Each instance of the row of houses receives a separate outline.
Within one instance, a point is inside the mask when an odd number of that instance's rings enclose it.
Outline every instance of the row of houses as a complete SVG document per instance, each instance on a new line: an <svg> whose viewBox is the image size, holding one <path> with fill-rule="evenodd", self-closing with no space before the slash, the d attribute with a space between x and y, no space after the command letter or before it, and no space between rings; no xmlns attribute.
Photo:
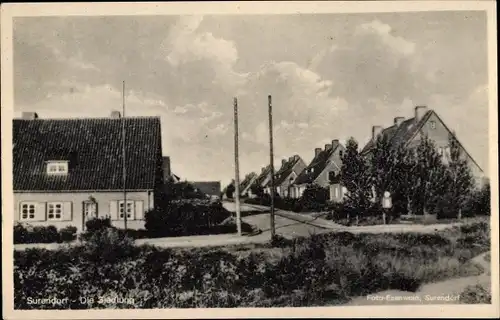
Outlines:
<svg viewBox="0 0 500 320"><path fill-rule="evenodd" d="M127 219L127 229L143 229L145 222L145 212L153 208L155 203L159 202L167 184L180 182L180 177L172 173L170 157L162 155L161 125L159 117L121 117L119 112L115 111L105 118L61 119L41 119L36 112L23 112L21 119L13 119L13 163L14 221L29 225L46 226L52 225L58 228L74 226L81 231L85 228L86 221L98 217L109 217L113 226L123 228ZM221 192L220 181L195 181L190 183L195 189L211 197L219 197Z"/></svg>
<svg viewBox="0 0 500 320"><path fill-rule="evenodd" d="M322 148L316 148L311 162L307 165L298 154L287 159L283 159L280 167L275 174L275 192L282 197L287 197L300 198L307 186L313 184L328 188L330 200L337 202L342 201L347 190L340 184L339 175L341 170L343 154L346 147L336 139ZM392 126L386 128L376 125L372 127L372 135L368 142L361 150L361 156L369 157L375 145L377 138L382 135L389 141L391 148L396 149L402 145L411 149L418 145L422 137L426 136L433 140L444 162L449 161L450 157L449 135L453 133L434 110L430 110L425 106L417 106L414 110L414 114L412 118L395 117ZM260 174L252 173L247 175L242 182L240 189L242 197L256 197L254 190L262 189L264 193L271 194L271 167L267 166L261 170ZM477 163L459 141L459 144L479 187L485 182L484 172Z"/></svg>

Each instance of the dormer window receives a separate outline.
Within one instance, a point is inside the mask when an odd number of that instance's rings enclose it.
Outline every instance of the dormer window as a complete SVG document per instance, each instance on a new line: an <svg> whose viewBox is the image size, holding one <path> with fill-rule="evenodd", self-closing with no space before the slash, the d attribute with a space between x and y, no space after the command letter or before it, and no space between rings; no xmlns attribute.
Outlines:
<svg viewBox="0 0 500 320"><path fill-rule="evenodd" d="M47 164L47 173L50 175L63 175L68 173L68 161L62 161L58 160L60 161L48 161Z"/></svg>

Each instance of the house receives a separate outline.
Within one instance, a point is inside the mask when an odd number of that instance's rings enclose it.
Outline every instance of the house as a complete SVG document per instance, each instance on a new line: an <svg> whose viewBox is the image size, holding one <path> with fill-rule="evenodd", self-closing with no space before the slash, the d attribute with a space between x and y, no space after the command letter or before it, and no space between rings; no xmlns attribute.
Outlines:
<svg viewBox="0 0 500 320"><path fill-rule="evenodd" d="M373 126L371 138L362 150L361 155L369 157L379 135L383 135L389 142L391 147L395 149L403 145L409 148L413 148L419 145L422 137L426 136L434 142L439 153L442 157L443 162L447 163L450 159L450 153L449 138L452 132L435 111L429 109L425 106L417 106L414 110L414 116L408 120L403 117L396 117L392 126L384 129L380 126ZM462 154L466 158L476 182L477 186L481 187L485 180L484 172L455 136L461 148Z"/></svg>
<svg viewBox="0 0 500 320"><path fill-rule="evenodd" d="M56 119L39 119L36 113L23 113L22 118L13 120L13 165L14 221L20 223L39 226L53 225L58 228L73 226L80 231L84 230L86 221L94 217L110 217L113 226L123 228L126 213L127 228L134 229L144 228L144 213L152 207L160 195L163 183L163 163L160 119L156 117L132 117L122 118L119 112L113 111L110 118ZM123 123L125 128L125 142L123 143ZM126 165L123 169L124 148ZM124 171L126 178L124 186Z"/></svg>
<svg viewBox="0 0 500 320"><path fill-rule="evenodd" d="M207 196L211 198L219 198L221 194L221 185L220 181L198 181L196 182L188 182L195 188L195 192L200 192Z"/></svg>
<svg viewBox="0 0 500 320"><path fill-rule="evenodd" d="M298 176L293 183L290 196L293 198L300 198L308 185L315 184L328 189L332 184L338 184L338 176L341 170L343 153L345 151L345 147L336 139L330 144L326 144L324 149L316 148L313 160L310 163ZM338 195L341 197L344 195Z"/></svg>
<svg viewBox="0 0 500 320"><path fill-rule="evenodd" d="M299 155L295 155L287 159L282 159L282 166L275 174L274 180L275 192L282 197L289 197L292 184L295 180L300 174L307 166L306 164ZM266 185L266 193L271 193L271 180Z"/></svg>
<svg viewBox="0 0 500 320"><path fill-rule="evenodd" d="M171 168L170 157L166 156L164 156L163 159L163 165L162 163L163 169L163 179L165 183L171 182L173 183L177 183L181 181L180 177L172 173Z"/></svg>
<svg viewBox="0 0 500 320"><path fill-rule="evenodd" d="M258 196L258 194L255 194L253 189L258 188L262 188L262 191L264 191L265 187L270 180L271 178L271 166L269 165L261 169L261 172L251 185L248 191L248 195L250 198L254 198Z"/></svg>
<svg viewBox="0 0 500 320"><path fill-rule="evenodd" d="M243 180L240 184L240 189L239 187L240 193L240 195L243 197L247 197L250 191L250 189L251 187L258 177L256 173L252 172L248 174L247 174Z"/></svg>

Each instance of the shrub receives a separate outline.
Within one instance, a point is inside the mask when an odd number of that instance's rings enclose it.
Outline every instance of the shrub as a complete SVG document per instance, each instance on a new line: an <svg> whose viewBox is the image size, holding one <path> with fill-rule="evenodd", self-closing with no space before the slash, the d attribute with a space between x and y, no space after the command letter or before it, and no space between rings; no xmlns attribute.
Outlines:
<svg viewBox="0 0 500 320"><path fill-rule="evenodd" d="M68 226L58 231L55 226L36 226L27 228L18 222L14 227L14 244L39 243L52 243L70 241L75 239L76 237L77 228L72 226Z"/></svg>
<svg viewBox="0 0 500 320"><path fill-rule="evenodd" d="M469 286L460 294L460 302L467 304L491 304L491 290L486 290L483 286L479 285Z"/></svg>
<svg viewBox="0 0 500 320"><path fill-rule="evenodd" d="M111 223L111 219L108 217L102 217L98 218L93 218L88 220L85 224L87 233L93 233L100 230L106 229L112 227Z"/></svg>
<svg viewBox="0 0 500 320"><path fill-rule="evenodd" d="M221 203L197 203L182 201L176 202L172 201L164 210L156 209L146 212L145 217L146 222L145 225L146 230L153 236L171 236L190 235L208 232L209 230L214 228L226 219L231 216L230 212L224 209Z"/></svg>
<svg viewBox="0 0 500 320"><path fill-rule="evenodd" d="M67 242L72 241L76 239L77 228L73 226L67 226L59 231L60 236L60 240L63 242Z"/></svg>
<svg viewBox="0 0 500 320"><path fill-rule="evenodd" d="M20 223L16 223L14 226L13 234L14 240L14 244L17 244L28 243L29 233L27 229L21 224Z"/></svg>
<svg viewBox="0 0 500 320"><path fill-rule="evenodd" d="M117 230L108 228L94 233L92 239L83 245L52 251L37 249L14 252L14 299L15 309L29 309L41 307L29 304L26 297L41 298L49 296L59 298L69 297L71 302L66 305L43 305L47 309L131 308L255 307L307 306L345 302L352 297L390 289L415 291L421 283L466 275L477 271L467 266L467 260L476 255L479 249L461 245L454 237L462 234L459 229L437 235L415 234L402 235L392 234L363 234L339 233L314 235L310 237L291 240L276 237L275 242L281 249L261 247L252 252L233 251L229 248L163 249L150 246L133 247L130 240ZM78 297L104 295L136 299L134 304L103 305L78 303ZM471 227L479 240L485 243L490 234L480 232L483 227Z"/></svg>
<svg viewBox="0 0 500 320"><path fill-rule="evenodd" d="M97 261L110 262L118 260L118 259L130 256L134 249L134 243L133 239L127 236L126 233L114 228L107 228L103 229L97 230L87 236L83 247L83 251L86 257L91 261Z"/></svg>

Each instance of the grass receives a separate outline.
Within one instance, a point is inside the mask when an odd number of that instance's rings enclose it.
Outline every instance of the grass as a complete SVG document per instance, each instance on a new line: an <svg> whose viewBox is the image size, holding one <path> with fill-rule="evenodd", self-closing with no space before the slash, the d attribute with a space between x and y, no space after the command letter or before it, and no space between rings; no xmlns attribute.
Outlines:
<svg viewBox="0 0 500 320"><path fill-rule="evenodd" d="M82 246L52 251L33 249L15 253L14 284L15 309L30 309L37 307L27 303L27 297L73 297L104 294L136 299L134 304L107 306L113 308L269 307L306 306L341 304L355 297L390 289L410 291L416 291L422 284L457 277L481 274L482 269L468 261L478 254L489 250L489 224L475 223L438 232L434 234L371 234L329 233L291 240L279 238L269 244L242 245L220 248L164 249L147 246L136 246L112 232L92 238ZM80 309L106 307L101 305L82 305L75 302L60 306L44 305L50 309Z"/></svg>

